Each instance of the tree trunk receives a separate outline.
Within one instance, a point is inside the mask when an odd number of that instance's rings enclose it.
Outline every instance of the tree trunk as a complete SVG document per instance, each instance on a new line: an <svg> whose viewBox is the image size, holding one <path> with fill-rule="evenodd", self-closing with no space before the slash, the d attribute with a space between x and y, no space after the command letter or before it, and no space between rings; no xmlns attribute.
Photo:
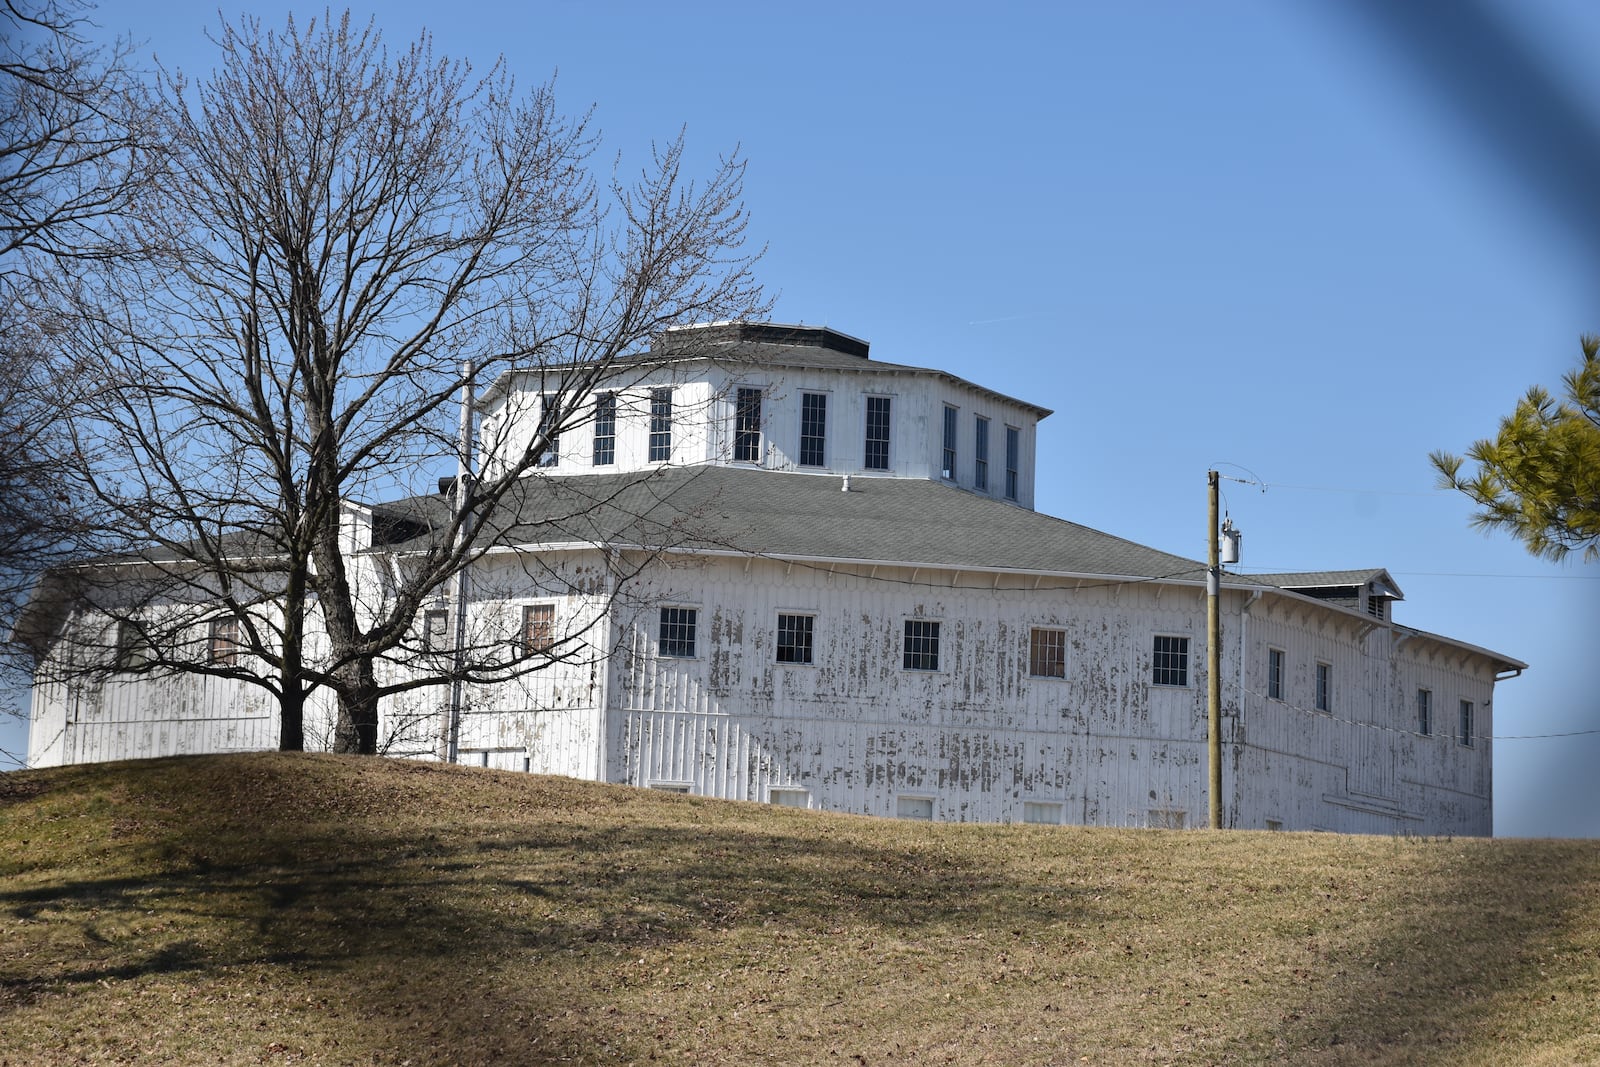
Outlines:
<svg viewBox="0 0 1600 1067"><path fill-rule="evenodd" d="M304 751L304 713L305 695L297 683L284 687L280 697L280 728L279 751Z"/></svg>
<svg viewBox="0 0 1600 1067"><path fill-rule="evenodd" d="M375 755L378 749L378 714L379 706L378 689L371 659L361 659L350 664L346 671L347 684L341 685L338 691L338 717L336 726L334 748L336 752L348 754Z"/></svg>

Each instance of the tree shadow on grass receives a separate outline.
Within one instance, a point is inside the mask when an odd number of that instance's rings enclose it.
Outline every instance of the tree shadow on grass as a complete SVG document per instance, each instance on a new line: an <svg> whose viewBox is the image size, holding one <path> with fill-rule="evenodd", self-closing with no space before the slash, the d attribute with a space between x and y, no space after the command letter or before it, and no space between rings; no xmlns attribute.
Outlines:
<svg viewBox="0 0 1600 1067"><path fill-rule="evenodd" d="M307 990L308 999L330 998L346 1043L380 1059L454 1063L643 1057L651 1052L646 1030L597 1028L634 961L663 961L696 942L785 930L814 934L843 926L910 938L981 916L997 927L1093 921L1095 908L1083 892L917 849L876 842L860 829L822 834L800 814L760 811L745 826L700 820L694 803L664 802L644 824L605 814L581 819L531 806L524 783L504 782L485 810L447 811L402 833L384 819L302 821L291 806L241 818L237 807L193 802L153 775L141 787L152 812L162 812L159 829L129 843L135 873L0 889L0 913L31 923L75 926L79 950L30 964L11 957L0 971L0 1000L12 1010L31 1002L93 990L98 985L174 978L201 988L268 967ZM564 798L588 796L576 784L557 788ZM233 780L231 791L246 798L254 791Z"/></svg>
<svg viewBox="0 0 1600 1067"><path fill-rule="evenodd" d="M1557 971L1556 959L1569 960L1568 976L1592 985L1596 914L1600 914L1600 852L1590 842L1390 841L1350 843L1363 854L1343 881L1326 887L1341 900L1331 924L1313 921L1307 925L1307 979L1299 996L1285 1001L1282 1028L1269 1040L1234 1046L1240 1060L1271 1059L1301 1063L1457 1063L1468 1053L1504 1047L1507 1062L1519 1058L1517 1040L1539 1042L1542 1011L1593 1011L1593 987L1585 1004L1555 1005L1544 981ZM1551 1027L1554 1032L1582 1032L1582 1024ZM1589 949L1575 948L1573 937L1587 936ZM1373 886L1373 879L1404 883Z"/></svg>

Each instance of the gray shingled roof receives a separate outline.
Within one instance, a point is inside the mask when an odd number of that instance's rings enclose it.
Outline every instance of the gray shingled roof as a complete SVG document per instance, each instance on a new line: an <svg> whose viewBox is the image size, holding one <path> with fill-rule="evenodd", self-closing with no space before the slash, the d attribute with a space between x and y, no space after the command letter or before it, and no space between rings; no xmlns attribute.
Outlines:
<svg viewBox="0 0 1600 1067"><path fill-rule="evenodd" d="M850 492L841 492L842 477L714 467L664 469L652 475L618 474L530 478L493 522L499 543L536 545L581 542L736 551L770 556L1123 577L1202 580L1204 565L1070 522L927 480L853 477ZM440 527L446 504L441 497L396 502L381 509ZM424 537L388 548L421 547Z"/></svg>

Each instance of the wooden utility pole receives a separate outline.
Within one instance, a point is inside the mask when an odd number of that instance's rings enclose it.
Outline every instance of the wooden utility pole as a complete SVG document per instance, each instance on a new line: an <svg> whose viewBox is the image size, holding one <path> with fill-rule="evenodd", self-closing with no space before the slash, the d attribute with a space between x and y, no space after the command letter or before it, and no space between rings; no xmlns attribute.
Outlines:
<svg viewBox="0 0 1600 1067"><path fill-rule="evenodd" d="M1220 606L1219 493L1219 473L1212 469L1208 474L1208 557L1207 580L1207 663L1209 807L1209 827L1220 830L1223 825L1221 755L1221 691Z"/></svg>

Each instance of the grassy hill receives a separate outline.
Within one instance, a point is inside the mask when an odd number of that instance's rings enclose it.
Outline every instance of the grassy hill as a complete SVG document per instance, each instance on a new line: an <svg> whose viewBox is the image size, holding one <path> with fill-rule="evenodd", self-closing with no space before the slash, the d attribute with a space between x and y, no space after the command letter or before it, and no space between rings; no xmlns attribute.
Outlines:
<svg viewBox="0 0 1600 1067"><path fill-rule="evenodd" d="M167 760L22 773L0 777L0 1063L417 1064L531 1063L802 1064L1351 1063L1600 1064L1600 842L1413 840L1289 834L1131 831L915 824L729 803L525 775L368 759L268 754Z"/></svg>

